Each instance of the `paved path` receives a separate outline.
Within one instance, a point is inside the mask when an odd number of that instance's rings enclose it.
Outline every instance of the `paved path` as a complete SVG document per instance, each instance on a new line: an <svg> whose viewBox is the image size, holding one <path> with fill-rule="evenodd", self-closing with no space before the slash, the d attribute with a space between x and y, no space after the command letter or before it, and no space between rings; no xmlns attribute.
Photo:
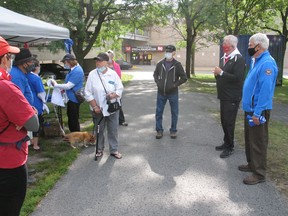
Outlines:
<svg viewBox="0 0 288 216"><path fill-rule="evenodd" d="M214 150L216 145L220 144L222 139L222 133L220 125L211 117L210 110L219 107L218 101L211 95L195 93L180 93L180 113L178 127L179 132L176 140L170 139L168 132L170 120L168 106L166 106L164 124L166 130L163 139L155 140L154 124L155 102L156 95L155 86L150 74L144 74L148 78L144 81L139 72L140 79L133 81L127 86L123 100L124 110L129 127L119 127L119 134L120 150L124 156L120 161L108 156L107 149L101 161L94 161L94 151L92 147L84 150L70 168L68 173L57 183L55 187L40 204L31 216L157 216L277 216L288 216L288 202L286 198L279 194L274 184L270 181L254 186L247 186L242 183L243 178L248 174L237 170L237 166L245 161L244 151L237 146L234 155L227 159L219 159L219 153Z"/></svg>

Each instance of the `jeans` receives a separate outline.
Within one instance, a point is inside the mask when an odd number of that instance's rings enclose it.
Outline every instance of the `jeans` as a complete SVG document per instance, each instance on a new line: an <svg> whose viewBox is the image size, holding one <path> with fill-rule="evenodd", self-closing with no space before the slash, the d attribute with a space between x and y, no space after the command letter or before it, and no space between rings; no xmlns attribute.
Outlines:
<svg viewBox="0 0 288 216"><path fill-rule="evenodd" d="M174 94L164 96L158 93L157 94L157 98L156 117L155 115L156 121L156 131L160 131L163 132L163 128L162 124L163 118L163 114L164 110L167 100L169 101L171 113L171 125L170 132L177 132L177 125L179 109L179 99L178 92Z"/></svg>

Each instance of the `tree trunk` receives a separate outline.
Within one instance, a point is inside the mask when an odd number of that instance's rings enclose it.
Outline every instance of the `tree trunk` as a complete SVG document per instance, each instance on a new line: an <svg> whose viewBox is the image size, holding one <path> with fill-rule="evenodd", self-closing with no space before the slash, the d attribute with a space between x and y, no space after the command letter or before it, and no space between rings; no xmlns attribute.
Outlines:
<svg viewBox="0 0 288 216"><path fill-rule="evenodd" d="M191 54L191 73L194 77L195 75L195 43L192 47Z"/></svg>
<svg viewBox="0 0 288 216"><path fill-rule="evenodd" d="M190 77L191 63L191 52L193 44L192 37L192 29L191 27L187 27L187 38L186 55L186 72L187 78L192 78Z"/></svg>

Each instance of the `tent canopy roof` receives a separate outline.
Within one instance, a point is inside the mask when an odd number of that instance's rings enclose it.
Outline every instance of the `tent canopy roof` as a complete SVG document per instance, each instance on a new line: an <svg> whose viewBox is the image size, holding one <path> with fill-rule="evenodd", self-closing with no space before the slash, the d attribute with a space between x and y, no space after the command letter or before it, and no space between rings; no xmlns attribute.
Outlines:
<svg viewBox="0 0 288 216"><path fill-rule="evenodd" d="M1 21L0 19L0 35L7 40L11 44L17 44L22 43L35 44L44 43L55 40L68 39L69 37L69 29L61 27L30 17L14 12L0 6Z"/></svg>

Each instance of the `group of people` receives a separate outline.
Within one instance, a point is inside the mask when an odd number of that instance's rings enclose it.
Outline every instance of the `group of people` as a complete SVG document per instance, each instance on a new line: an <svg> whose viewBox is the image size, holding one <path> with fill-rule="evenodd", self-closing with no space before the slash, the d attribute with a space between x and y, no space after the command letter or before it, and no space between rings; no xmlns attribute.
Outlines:
<svg viewBox="0 0 288 216"><path fill-rule="evenodd" d="M268 51L269 43L269 38L264 34L258 33L250 36L248 47L248 53L252 58L250 69L244 81L245 73L245 61L237 48L238 38L232 35L228 35L224 38L222 47L224 54L220 61L219 67L217 66L213 71L216 79L218 98L220 101L220 109L221 123L224 133L223 144L216 146L216 151L222 151L220 158L226 158L233 154L234 144L234 137L235 123L240 102L242 98L242 108L244 111L244 125L245 149L247 164L241 165L237 168L241 171L250 172L253 174L243 179L243 183L249 185L257 184L265 181L266 175L268 136L268 128L274 93L278 73L278 69L275 61Z"/></svg>
<svg viewBox="0 0 288 216"><path fill-rule="evenodd" d="M114 102L116 99L121 105L121 101L120 99L122 95L123 87L121 80L121 70L119 65L114 60L114 52L110 50L105 53L101 53L95 58L96 62L96 68L89 73L85 87L85 98L87 102L89 102L94 124L97 126L100 120L104 117L99 126L100 127L98 141L99 148L95 155L100 158L103 154L105 140L104 135L105 128L107 127L107 135L110 151L110 155L118 159L122 159L122 155L118 151L118 125L128 126L122 108L112 113L107 112L109 102ZM58 84L54 79L52 82L53 87L65 90L68 97L67 108L68 125L70 132L80 131L79 115L80 103L75 95L75 92L84 87L85 76L82 68L77 61L74 55L70 54L66 54L62 60L66 68L69 68L70 70L65 79L64 84Z"/></svg>
<svg viewBox="0 0 288 216"><path fill-rule="evenodd" d="M242 100L242 108L244 111L244 124L245 150L247 163L238 167L240 171L253 173L251 175L243 179L243 183L249 185L254 185L265 181L266 174L268 136L268 128L274 93L278 72L277 64L269 52L269 38L264 34L258 33L250 36L248 47L248 53L252 59L249 71L245 79L245 72L246 64L244 59L237 47L238 39L235 35L228 35L224 37L222 47L224 55L220 60L219 66L216 66L213 71L216 80L217 88L217 96L220 101L220 113L221 123L224 135L222 144L216 147L216 151L221 151L220 158L227 158L233 154L234 150L234 134L236 118L241 100ZM167 100L169 101L171 112L171 117L170 138L176 139L178 112L178 86L184 83L187 79L182 66L174 57L177 49L172 45L166 46L165 58L157 64L154 73L154 80L158 88L155 121L156 119L156 139L161 139L163 136L163 128L162 124L163 112Z"/></svg>
<svg viewBox="0 0 288 216"><path fill-rule="evenodd" d="M268 140L268 125L278 70L275 61L268 51L269 40L265 34L257 33L250 37L248 52L252 59L250 69L245 79L245 61L237 48L238 38L232 35L224 37L222 48L225 55L220 59L220 64L214 68L213 72L217 83L217 94L220 101L220 109L221 123L224 133L223 144L216 146L216 151L222 151L220 158L227 158L233 154L234 146L234 137L235 123L241 99L245 117L244 119L245 149L247 164L238 166L239 171L251 172L253 173L242 181L246 184L252 185L266 181L266 164ZM45 107L45 91L39 75L39 63L28 49L10 46L4 38L0 37L0 135L0 215L18 215L26 195L28 142L27 131L33 131L33 148L38 149L39 122L43 121L41 115ZM113 59L114 54L111 50L105 53L99 53L96 58L96 68L89 73L85 87L85 99L89 103L94 124L99 126L99 132L97 157L103 156L105 138L104 131L106 127L110 155L120 160L122 156L118 149L118 125L127 126L122 109L109 112L108 105L117 101L120 105L123 91L123 85L121 81L121 70L119 66ZM153 76L158 89L157 96L155 120L156 120L156 139L162 139L164 130L162 124L164 108L168 100L171 108L171 117L170 138L177 139L177 125L179 109L179 102L178 87L187 81L187 76L180 62L175 59L176 49L175 45L168 45L165 50L165 57L156 66ZM66 54L62 61L70 70L65 79L64 84L59 84L55 81L51 84L56 88L65 89L69 100L67 106L68 125L71 132L80 131L79 116L80 103L75 96L75 92L84 86L84 72L73 54ZM248 121L247 116L251 116L249 120L253 122L253 126ZM265 121L260 121L264 117Z"/></svg>

